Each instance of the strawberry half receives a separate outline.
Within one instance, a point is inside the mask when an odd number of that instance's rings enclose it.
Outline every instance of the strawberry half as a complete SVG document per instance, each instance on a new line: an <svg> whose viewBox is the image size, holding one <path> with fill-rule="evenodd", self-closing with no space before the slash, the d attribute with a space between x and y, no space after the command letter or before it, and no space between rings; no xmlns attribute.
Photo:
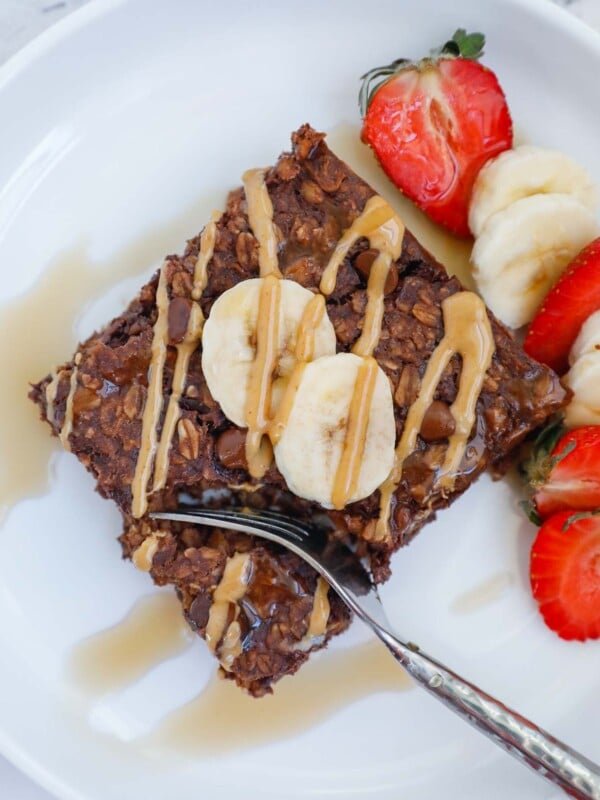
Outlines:
<svg viewBox="0 0 600 800"><path fill-rule="evenodd" d="M469 34L459 28L450 41L432 53L432 57L416 62L400 59L385 67L378 67L363 75L359 101L363 118L362 139L372 147L383 169L400 190L412 200L435 221L461 236L469 236L468 207L475 178L487 161L513 145L512 122L504 94L494 73L476 61L482 55L485 39L481 33Z"/></svg>
<svg viewBox="0 0 600 800"><path fill-rule="evenodd" d="M600 509L600 426L585 426L569 431L560 437L557 444L549 451L544 452L543 445L530 460L528 464L528 472L535 491L532 502L540 518L544 519L561 510L590 511Z"/></svg>
<svg viewBox="0 0 600 800"><path fill-rule="evenodd" d="M592 242L573 260L548 294L532 322L524 342L524 349L533 358L549 366L561 375L568 371L568 360L569 352L584 322L591 314L600 309L600 237Z"/></svg>
<svg viewBox="0 0 600 800"><path fill-rule="evenodd" d="M562 638L580 640L600 638L600 516L592 514L575 514L565 510L549 518L540 529L531 551L530 576L532 590L546 624Z"/></svg>

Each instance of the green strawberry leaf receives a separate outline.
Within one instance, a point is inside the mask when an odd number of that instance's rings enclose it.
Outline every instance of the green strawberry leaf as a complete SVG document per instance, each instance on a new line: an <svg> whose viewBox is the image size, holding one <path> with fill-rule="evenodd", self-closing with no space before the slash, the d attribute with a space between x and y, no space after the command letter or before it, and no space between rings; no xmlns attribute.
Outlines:
<svg viewBox="0 0 600 800"><path fill-rule="evenodd" d="M533 488L537 488L545 482L551 469L568 453L564 452L559 456L551 457L552 452L565 432L562 416L558 415L550 420L549 424L542 429L533 442L529 455L523 462L521 466L521 471ZM568 447L564 451L573 449Z"/></svg>

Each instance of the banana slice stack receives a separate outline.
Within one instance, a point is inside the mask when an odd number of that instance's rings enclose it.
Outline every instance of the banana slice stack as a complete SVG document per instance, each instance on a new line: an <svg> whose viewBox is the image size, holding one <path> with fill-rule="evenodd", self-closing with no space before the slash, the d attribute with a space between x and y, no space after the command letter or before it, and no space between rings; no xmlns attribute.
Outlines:
<svg viewBox="0 0 600 800"><path fill-rule="evenodd" d="M569 355L570 370L566 376L565 381L575 394L566 410L565 421L568 427L576 427L584 425L600 425L600 396L598 388L600 384L600 310L589 317L583 325Z"/></svg>
<svg viewBox="0 0 600 800"><path fill-rule="evenodd" d="M502 153L484 167L476 180L470 205L469 224L476 241L472 253L473 273L479 290L489 308L508 326L518 328L532 319L546 294L575 255L598 234L598 227L595 216L597 200L594 184L584 169L569 157L557 151L526 145Z"/></svg>
<svg viewBox="0 0 600 800"><path fill-rule="evenodd" d="M279 283L281 289L275 363L272 378L270 417L278 427L277 413L288 388L293 388L293 401L286 414L286 421L273 439L275 460L290 489L297 495L330 508L334 507L336 479L345 448L354 392L360 367L366 359L349 353L336 353L336 338L333 326L326 312L315 329L312 358L290 382L298 361L296 352L299 328L306 307L315 295L294 281L282 279ZM262 278L242 282L222 294L214 304L203 330L202 366L209 390L229 420L243 428L247 427L246 417L251 375L256 356L257 328ZM393 466L396 432L390 383L384 372L377 366L359 457L360 465L346 503L365 498L386 480Z"/></svg>

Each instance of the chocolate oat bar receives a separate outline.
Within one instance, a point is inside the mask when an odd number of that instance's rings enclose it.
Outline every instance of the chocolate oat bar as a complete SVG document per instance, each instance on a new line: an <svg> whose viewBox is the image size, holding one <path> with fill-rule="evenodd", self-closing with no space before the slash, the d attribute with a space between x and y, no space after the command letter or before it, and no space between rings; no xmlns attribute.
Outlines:
<svg viewBox="0 0 600 800"><path fill-rule="evenodd" d="M369 562L377 582L388 578L390 555L413 537L426 521L464 492L488 466L500 470L523 438L564 405L566 394L553 372L528 358L506 329L419 244L385 202L327 147L323 135L306 125L292 135L292 148L270 169L246 173L244 187L230 192L225 210L189 243L182 256L170 256L123 314L79 346L75 357L34 386L30 394L53 431L95 476L99 493L117 503L124 517L123 553L160 585L174 585L190 625L203 636L218 657L225 675L257 697L271 690L272 682L295 671L311 653L349 625L348 612L317 575L294 555L252 537L149 519L148 511L175 509L182 492L204 503L278 508L304 518L317 514L329 520L332 536L346 538ZM233 423L210 392L202 365L202 330L216 301L240 282L262 277L264 286L273 276L298 283L319 298L335 332L334 350L354 353L385 372L393 398L394 460L389 476L368 495L346 503L322 503L292 492L269 452L261 470L251 463L258 451L248 448L248 427L258 446L267 439L267 429ZM348 471L348 486L360 460Z"/></svg>

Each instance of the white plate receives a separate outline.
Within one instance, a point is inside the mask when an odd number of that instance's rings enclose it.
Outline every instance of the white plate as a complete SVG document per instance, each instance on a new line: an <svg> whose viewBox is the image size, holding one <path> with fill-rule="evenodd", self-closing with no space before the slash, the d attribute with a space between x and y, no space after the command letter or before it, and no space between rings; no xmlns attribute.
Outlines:
<svg viewBox="0 0 600 800"><path fill-rule="evenodd" d="M500 75L521 137L571 152L600 180L598 133L600 38L551 5L533 0L453 0L384 0L287 3L124 0L92 3L32 44L0 72L0 235L3 265L0 298L4 302L33 284L56 256L73 249L100 266L145 237L148 266L196 232L246 167L270 163L288 143L289 132L308 119L317 128L337 131L334 140L354 166L391 197L393 193L363 151L349 143L348 124L357 124L357 78L365 69L398 56L423 54L460 25L488 33L486 61ZM146 577L119 561L117 512L93 493L92 482L71 456L57 455L51 492L13 508L0 533L0 750L59 797L104 800L209 797L306 797L329 792L341 797L400 798L548 798L558 794L420 692L382 693L350 705L300 736L238 753L190 758L164 751L148 753L136 739L156 717L195 694L213 666L201 644L148 675L138 687L95 708L67 679L64 666L71 647L85 636L119 620L150 588ZM533 531L517 509L512 487L484 479L395 559L395 577L384 590L386 604L401 632L599 761L600 643L566 645L543 627L527 588L527 553ZM492 577L509 574L513 582L492 603L467 615L452 610L456 597ZM78 324L79 335L102 323L134 289L139 279L91 309ZM365 635L358 629L334 645L340 650ZM26 359L35 342L18 342ZM432 244L443 256L447 244L438 239ZM8 464L20 455L3 453Z"/></svg>

